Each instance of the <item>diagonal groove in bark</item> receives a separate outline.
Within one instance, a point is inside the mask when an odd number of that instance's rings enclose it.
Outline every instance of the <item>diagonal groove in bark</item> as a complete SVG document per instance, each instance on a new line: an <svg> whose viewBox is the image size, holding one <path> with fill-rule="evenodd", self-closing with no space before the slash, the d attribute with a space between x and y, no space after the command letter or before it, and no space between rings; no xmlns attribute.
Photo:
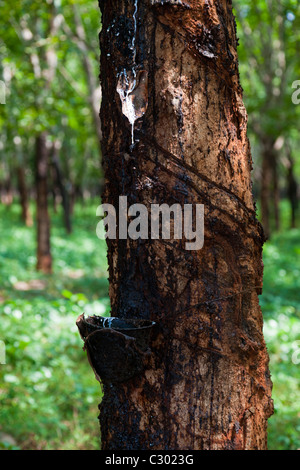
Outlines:
<svg viewBox="0 0 300 470"><path fill-rule="evenodd" d="M247 222L245 218L243 218L243 222L241 222L235 218L232 214L212 203L207 194L199 189L193 182L188 180L181 175L176 173L171 169L164 166L161 162L155 161L148 157L147 157L149 161L158 166L164 171L169 174L174 176L180 180L181 180L201 197L206 204L212 209L217 211L223 214L232 220L236 224L237 224L244 233L253 238L254 242L260 245L261 243L261 237L254 233L250 232L250 226L252 225L260 227L260 225L257 221L253 221L253 215L248 217ZM242 205L247 212L251 211L236 197L233 194L229 193L229 196L234 197L240 205ZM211 184L211 181L207 181L199 175L196 175L197 177L210 184ZM170 153L166 151L166 155L170 156ZM212 183L213 186L217 186L216 185ZM225 190L226 194L229 192ZM224 225L225 223L223 220L222 222ZM179 164L182 164L181 160Z"/></svg>
<svg viewBox="0 0 300 470"><path fill-rule="evenodd" d="M192 305L190 305L187 309L176 311L176 314L181 314L186 313L191 310L195 308L198 308L202 306L206 306L215 303L228 300L238 296L250 293L254 293L257 289L261 287L262 286L255 286L251 289L249 289L234 293L229 295L225 297L224 296L216 298L209 300L204 300L196 304Z"/></svg>
<svg viewBox="0 0 300 470"><path fill-rule="evenodd" d="M243 208L245 210L253 216L256 217L256 212L250 208L247 207L244 202L239 197L239 196L234 193L227 188L220 184L210 179L204 174L198 171L194 168L185 162L177 156L173 154L164 148L156 141L154 137L149 137L143 134L142 137L149 145L153 146L162 153L174 161L178 164L178 166L182 167L192 173L200 179L217 188L227 193L227 195L237 200L237 201Z"/></svg>

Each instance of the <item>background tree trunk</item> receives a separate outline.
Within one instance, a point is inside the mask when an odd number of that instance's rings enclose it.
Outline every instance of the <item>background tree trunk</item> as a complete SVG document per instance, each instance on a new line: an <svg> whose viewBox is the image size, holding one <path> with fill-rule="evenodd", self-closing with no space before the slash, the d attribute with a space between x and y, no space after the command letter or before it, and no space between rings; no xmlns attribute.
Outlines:
<svg viewBox="0 0 300 470"><path fill-rule="evenodd" d="M28 192L26 182L25 171L24 167L18 166L17 171L17 176L19 195L20 196L21 214L22 220L25 222L26 226L30 227L33 225L33 221L31 215L29 207L29 203Z"/></svg>
<svg viewBox="0 0 300 470"><path fill-rule="evenodd" d="M128 205L139 202L150 208L151 203L205 204L205 244L202 250L193 253L184 249L185 241L143 240L108 240L109 279L112 316L154 320L158 326L158 333L151 346L152 352L146 371L122 384L105 384L100 416L103 449L164 449L168 450L245 449L265 449L267 445L267 419L272 414L271 385L268 369L268 358L262 331L263 322L258 297L262 289L262 247L264 240L262 228L256 219L251 184L252 161L247 136L247 118L239 82L236 33L231 1L177 0L100 0L103 24L101 43L103 161L106 181L102 200L117 207L120 194L128 196ZM135 113L143 118L136 120L134 130L122 110L120 93L136 77L137 82L133 93Z"/></svg>
<svg viewBox="0 0 300 470"><path fill-rule="evenodd" d="M46 136L45 133L38 135L36 142L36 187L37 209L37 269L49 274L52 270L52 260L50 248L50 220L48 210L48 187L47 183L48 171L48 150L46 146Z"/></svg>
<svg viewBox="0 0 300 470"><path fill-rule="evenodd" d="M274 205L274 210L275 226L275 230L278 232L280 229L280 195L279 176L278 161L278 157L276 154L275 157L273 161L273 183Z"/></svg>
<svg viewBox="0 0 300 470"><path fill-rule="evenodd" d="M59 157L58 150L56 141L52 144L51 155L51 163L53 167L55 178L55 182L58 186L61 197L64 216L64 224L67 232L69 235L72 231L71 213L70 200L70 196L67 187L66 182L62 173Z"/></svg>
<svg viewBox="0 0 300 470"><path fill-rule="evenodd" d="M291 221L290 226L292 229L296 228L297 212L298 207L299 203L298 198L298 186L297 181L295 175L295 163L290 145L288 143L287 148L287 165L286 163L287 169L287 194L290 205L291 211Z"/></svg>
<svg viewBox="0 0 300 470"><path fill-rule="evenodd" d="M264 231L266 238L270 238L272 231L272 222L275 222L275 227L277 231L280 225L279 216L279 203L280 199L279 194L277 153L274 148L275 140L273 137L265 137L263 141L262 162L261 194L261 215Z"/></svg>
<svg viewBox="0 0 300 470"><path fill-rule="evenodd" d="M13 191L10 174L3 183L1 190L1 203L8 206L12 205L14 197L13 196Z"/></svg>
<svg viewBox="0 0 300 470"><path fill-rule="evenodd" d="M261 192L261 211L262 223L265 235L268 240L274 230L279 231L280 229L280 197L279 174L279 162L278 153L275 147L275 138L266 135L263 140L262 163Z"/></svg>

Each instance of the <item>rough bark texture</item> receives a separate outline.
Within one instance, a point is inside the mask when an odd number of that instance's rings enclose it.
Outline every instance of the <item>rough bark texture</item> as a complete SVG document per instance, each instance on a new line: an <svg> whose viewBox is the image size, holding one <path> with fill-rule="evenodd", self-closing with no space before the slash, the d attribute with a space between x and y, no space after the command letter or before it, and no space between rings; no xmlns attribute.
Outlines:
<svg viewBox="0 0 300 470"><path fill-rule="evenodd" d="M36 180L37 214L37 270L43 271L45 273L50 273L52 269L52 260L50 248L50 220L48 210L48 189L47 185L48 167L48 151L46 145L46 138L45 134L42 134L37 137L36 144Z"/></svg>
<svg viewBox="0 0 300 470"><path fill-rule="evenodd" d="M247 135L247 116L243 103L239 80L235 23L230 0L150 0L100 0L102 15L101 49L103 158L106 183L102 201L118 206L119 195L128 195L128 205L139 202L148 206L152 203L205 204L205 242L203 250L192 252L184 250L184 241L143 240L124 240L108 241L109 280L113 317L150 319L158 323L158 333L151 345L152 352L146 371L122 384L105 384L100 416L103 449L189 449L265 449L267 445L267 419L272 414L271 385L268 369L268 357L262 332L263 322L258 297L262 290L263 265L262 260L263 230L256 217L251 184L252 161ZM135 106L141 117L135 122L133 146L131 128L120 99L120 81L125 68L129 77L133 69L144 76L143 85L136 88Z"/></svg>

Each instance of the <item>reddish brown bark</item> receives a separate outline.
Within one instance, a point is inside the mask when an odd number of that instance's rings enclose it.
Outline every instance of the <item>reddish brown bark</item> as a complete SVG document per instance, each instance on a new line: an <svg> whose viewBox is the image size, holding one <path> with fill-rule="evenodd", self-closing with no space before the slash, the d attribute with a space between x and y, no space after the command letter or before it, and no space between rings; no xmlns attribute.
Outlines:
<svg viewBox="0 0 300 470"><path fill-rule="evenodd" d="M101 69L103 98L101 112L105 182L103 201L118 207L119 195L128 195L128 205L139 202L150 208L151 203L205 204L205 244L202 250L191 252L184 250L184 241L172 240L108 240L109 279L112 316L156 321L158 331L150 345L152 354L145 359L145 370L134 377L120 383L104 379L104 394L100 415L103 449L164 449L169 450L244 449L265 449L267 445L267 419L272 414L271 385L268 369L268 357L262 331L263 322L258 297L262 289L262 247L264 239L262 228L256 218L251 185L252 160L247 135L247 116L243 103L238 71L236 32L231 0L170 0L158 1L100 0L103 25L101 37ZM124 85L124 69L131 81L133 69L143 78L142 85L138 82L132 97L139 120L135 122L132 146L132 127L127 118L130 113L120 98ZM112 340L111 349L110 374L118 370ZM97 356L97 341L107 340L107 334L90 337ZM119 334L114 334L115 342L119 341ZM124 348L124 369L127 360Z"/></svg>

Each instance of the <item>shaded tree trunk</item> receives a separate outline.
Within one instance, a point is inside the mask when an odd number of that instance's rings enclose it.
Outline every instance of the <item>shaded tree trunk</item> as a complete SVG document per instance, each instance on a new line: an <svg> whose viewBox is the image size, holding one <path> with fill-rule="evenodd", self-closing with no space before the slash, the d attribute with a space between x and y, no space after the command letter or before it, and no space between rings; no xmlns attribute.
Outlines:
<svg viewBox="0 0 300 470"><path fill-rule="evenodd" d="M13 201L13 191L12 187L11 178L9 175L4 182L2 187L1 196L1 203L8 206L12 205Z"/></svg>
<svg viewBox="0 0 300 470"><path fill-rule="evenodd" d="M273 160L273 173L272 171L273 177L273 202L274 212L275 230L278 231L280 230L280 186L279 181L278 160L278 156L275 152Z"/></svg>
<svg viewBox="0 0 300 470"><path fill-rule="evenodd" d="M298 197L298 186L294 171L295 163L290 151L289 150L288 157L287 180L287 186L288 190L287 191L291 209L291 228L296 228L297 222Z"/></svg>
<svg viewBox="0 0 300 470"><path fill-rule="evenodd" d="M64 178L62 172L57 149L55 143L54 143L52 148L51 161L54 171L55 179L55 183L57 184L62 199L62 203L64 216L64 222L67 233L72 233L71 214L70 199Z"/></svg>
<svg viewBox="0 0 300 470"><path fill-rule="evenodd" d="M44 133L38 136L36 142L36 156L35 154L36 162L36 188L37 210L37 269L45 273L50 273L52 270L52 261L50 245L50 220L48 210L48 186L47 182L48 172L48 150L46 144L46 134Z"/></svg>
<svg viewBox="0 0 300 470"><path fill-rule="evenodd" d="M275 142L273 138L265 137L262 143L262 166L261 189L261 213L262 223L266 238L270 237L272 230L272 220L275 220L276 229L279 228L279 198L278 194L279 188L278 181L277 160L277 156L274 147Z"/></svg>
<svg viewBox="0 0 300 470"><path fill-rule="evenodd" d="M20 198L21 211L22 220L25 222L26 226L30 227L33 225L33 221L31 215L29 207L28 194L27 186L26 183L25 170L24 168L19 166L17 169L17 175L18 187Z"/></svg>
<svg viewBox="0 0 300 470"><path fill-rule="evenodd" d="M157 322L157 332L150 345L152 354L145 359L146 368L135 377L120 383L104 380L104 396L100 409L103 450L150 449L155 450L267 449L267 419L272 413L271 386L268 368L268 357L262 332L263 322L258 297L262 290L262 250L264 235L255 213L251 182L252 161L247 135L247 118L239 82L236 33L231 1L177 0L100 0L103 24L101 36L101 45L103 161L105 176L103 201L118 207L120 194L128 196L128 204L141 203L148 207L152 204L205 204L205 244L201 251L185 251L183 240L108 240L109 279L112 317L151 320ZM114 347L112 342L109 366L112 374L117 365L114 361ZM135 123L128 111L129 101L133 104ZM124 367L128 358L124 352Z"/></svg>

